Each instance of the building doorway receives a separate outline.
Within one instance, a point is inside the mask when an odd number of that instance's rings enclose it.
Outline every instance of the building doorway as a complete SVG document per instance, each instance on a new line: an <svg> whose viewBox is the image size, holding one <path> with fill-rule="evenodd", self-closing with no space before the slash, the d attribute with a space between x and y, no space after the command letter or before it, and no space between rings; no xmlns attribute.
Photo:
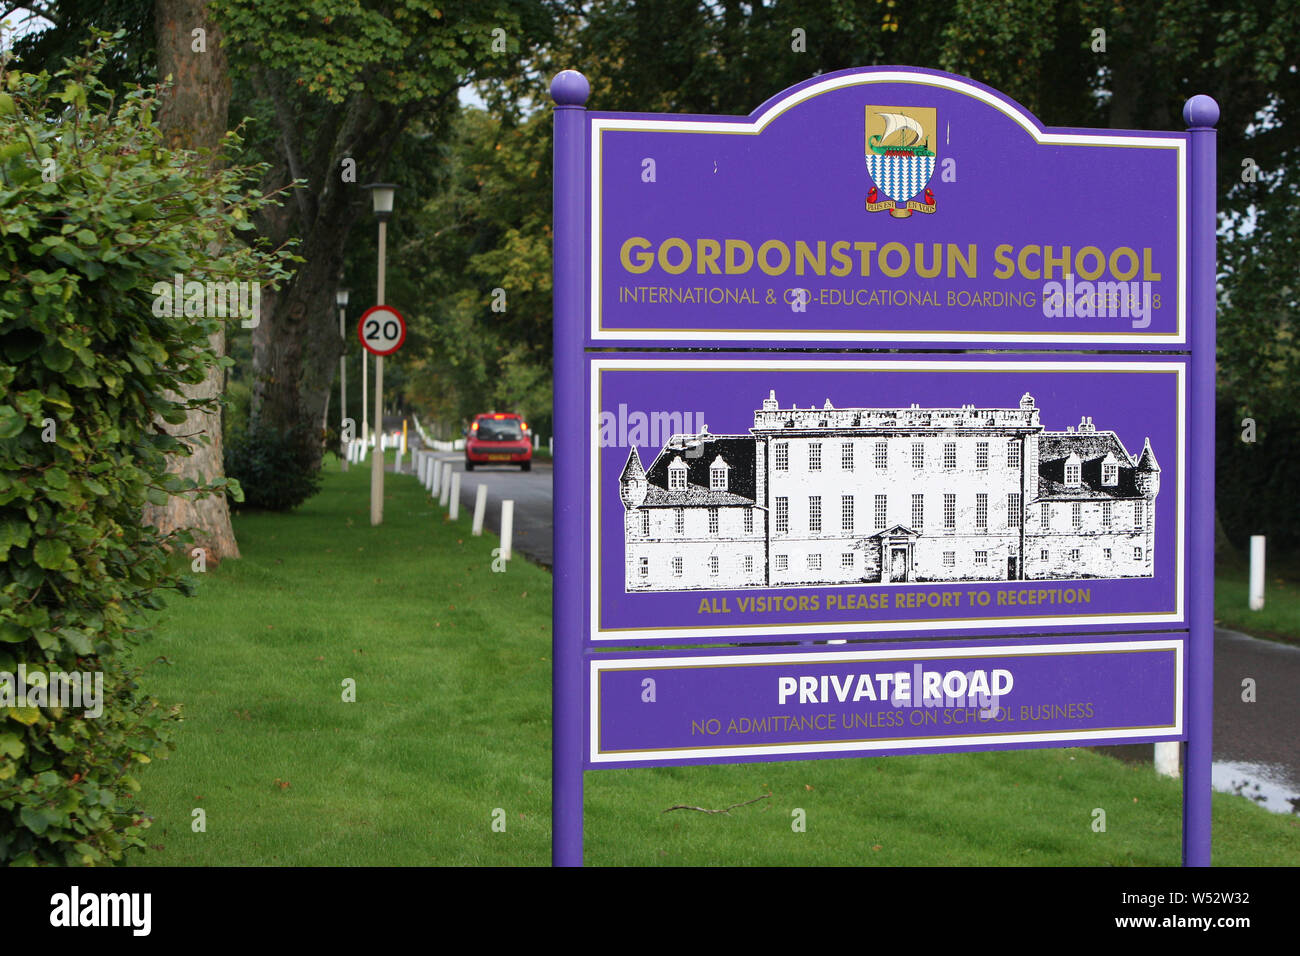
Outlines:
<svg viewBox="0 0 1300 956"><path fill-rule="evenodd" d="M1007 576L1007 580L1018 580L1018 559L1014 556L1008 557Z"/></svg>

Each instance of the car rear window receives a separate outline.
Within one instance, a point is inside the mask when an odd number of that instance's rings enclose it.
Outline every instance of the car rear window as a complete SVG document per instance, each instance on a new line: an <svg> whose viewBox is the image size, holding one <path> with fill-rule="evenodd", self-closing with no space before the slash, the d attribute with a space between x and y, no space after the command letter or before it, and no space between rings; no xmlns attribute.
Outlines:
<svg viewBox="0 0 1300 956"><path fill-rule="evenodd" d="M518 440L522 438L522 433L519 421L515 419L479 419L478 423L477 438L483 441L499 441Z"/></svg>

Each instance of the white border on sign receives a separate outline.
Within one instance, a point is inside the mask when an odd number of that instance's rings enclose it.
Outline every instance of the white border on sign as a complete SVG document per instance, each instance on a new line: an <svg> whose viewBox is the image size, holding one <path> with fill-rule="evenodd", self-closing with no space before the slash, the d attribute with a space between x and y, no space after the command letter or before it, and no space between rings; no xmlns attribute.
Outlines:
<svg viewBox="0 0 1300 956"><path fill-rule="evenodd" d="M1041 131L1027 115L991 92L953 78L903 71L885 71L834 77L806 87L776 101L753 121L729 122L669 118L657 119L592 116L590 120L590 316L589 333L592 341L647 340L680 341L831 341L924 343L929 342L1131 344L1186 345L1186 313L1188 294L1186 195L1186 139L1179 137L1128 136L1113 134L1057 133ZM788 109L821 94L852 86L881 83L906 83L938 87L969 96L996 109L1016 122L1039 144L1174 149L1177 157L1177 267L1179 271L1176 333L1051 334L1029 333L900 332L716 330L601 330L602 134L606 131L681 132L692 133L757 134Z"/></svg>
<svg viewBox="0 0 1300 956"><path fill-rule="evenodd" d="M593 657L589 663L589 762L593 764L680 759L729 758L799 754L842 754L867 750L880 751L1003 744L1068 742L1080 740L1116 740L1183 735L1184 638L1161 639L1023 646L1016 645L946 649L942 647L892 650L848 650L823 652L629 658ZM782 663L823 663L830 662L947 659L1122 651L1167 650L1175 650L1174 724L1167 728L1056 731L1030 734L1007 733L889 740L838 741L746 747L666 749L642 752L600 753L599 749L599 684L601 671L682 666L737 666Z"/></svg>
<svg viewBox="0 0 1300 956"><path fill-rule="evenodd" d="M1171 612L1125 614L1121 621L1113 614L1061 617L1018 617L994 620L977 618L917 623L904 621L764 625L764 635L863 634L929 630L998 630L1036 628L1061 629L1120 623L1138 629L1157 624L1185 625L1185 522L1188 449L1186 426L1186 376L1188 357L1171 357L1162 361L1086 360L888 360L786 359L776 358L748 359L596 358L590 359L588 436L590 478L589 491L589 639L595 643L632 642L652 644L661 639L692 639L711 640L755 635L752 627L654 627L630 629L604 629L600 619L601 574L600 521L603 500L614 489L605 487L600 471L600 372L606 370L715 370L952 372L993 371L1159 372L1176 375L1178 459L1175 554L1175 609ZM861 588L861 583L838 585L815 585L808 589Z"/></svg>

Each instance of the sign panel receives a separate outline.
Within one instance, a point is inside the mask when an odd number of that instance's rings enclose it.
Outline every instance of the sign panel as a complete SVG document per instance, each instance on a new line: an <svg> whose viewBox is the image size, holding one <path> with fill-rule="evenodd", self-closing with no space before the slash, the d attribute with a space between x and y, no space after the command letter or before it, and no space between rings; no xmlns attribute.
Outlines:
<svg viewBox="0 0 1300 956"><path fill-rule="evenodd" d="M396 310L388 306L373 306L362 314L358 322L358 335L363 346L374 355L385 356L396 352L403 345L406 335L406 327L404 319Z"/></svg>
<svg viewBox="0 0 1300 956"><path fill-rule="evenodd" d="M930 71L882 68L850 71L812 79L780 94L744 118L587 113L589 249L588 345L749 342L762 345L950 343L965 345L1179 348L1187 346L1187 134L1046 128L1014 101L974 81Z"/></svg>
<svg viewBox="0 0 1300 956"><path fill-rule="evenodd" d="M880 358L751 356L605 356L589 357L590 638L594 644L724 640L775 642L810 635L926 633L936 638L1002 630L1020 634L1072 628L1118 630L1184 623L1186 364L1182 358L1089 357L1085 358L894 355Z"/></svg>
<svg viewBox="0 0 1300 956"><path fill-rule="evenodd" d="M673 652L593 657L588 665L589 768L695 762L709 763L1118 743L1181 739L1184 735L1183 670L1184 638L1162 634L1120 640L1002 645L818 650L786 652Z"/></svg>

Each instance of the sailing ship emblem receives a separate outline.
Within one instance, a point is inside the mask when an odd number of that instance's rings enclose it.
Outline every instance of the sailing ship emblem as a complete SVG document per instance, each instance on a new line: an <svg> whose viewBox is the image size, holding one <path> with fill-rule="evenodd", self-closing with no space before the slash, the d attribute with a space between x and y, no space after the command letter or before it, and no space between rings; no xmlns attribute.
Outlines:
<svg viewBox="0 0 1300 956"><path fill-rule="evenodd" d="M888 211L894 218L907 218L914 212L934 213L936 204L933 193L928 187L937 158L934 148L938 114L934 108L867 106L866 111L866 165L874 184L866 198L866 210L870 212Z"/></svg>

